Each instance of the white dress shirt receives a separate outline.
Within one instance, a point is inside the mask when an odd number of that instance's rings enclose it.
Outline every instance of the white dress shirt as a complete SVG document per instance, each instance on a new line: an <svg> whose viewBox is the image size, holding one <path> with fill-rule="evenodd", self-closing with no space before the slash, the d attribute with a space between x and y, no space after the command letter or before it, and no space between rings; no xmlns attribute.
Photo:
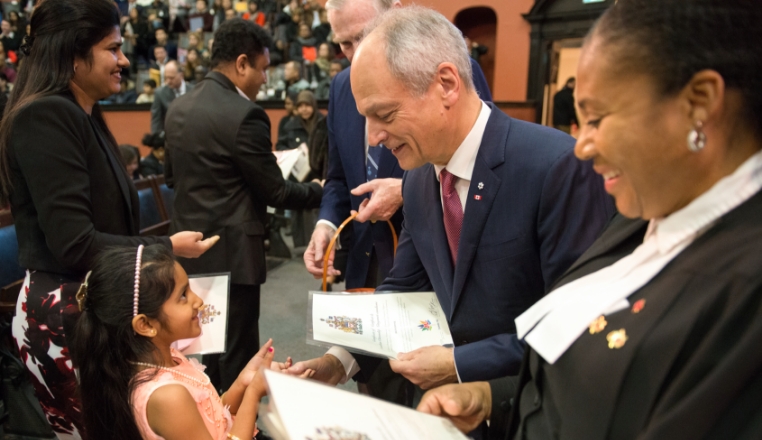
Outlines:
<svg viewBox="0 0 762 440"><path fill-rule="evenodd" d="M466 201L477 155L492 109L482 101L480 113L468 134L451 158L446 166L435 165L435 174L438 181L440 171L445 168L457 178L455 185L465 214ZM359 366L352 355L342 347L334 346L329 349L327 353L336 357L342 364L346 374L340 383L344 383L361 370ZM367 153L367 124L366 126L366 155ZM460 377L456 366L456 373L460 383ZM440 190L440 202L442 201Z"/></svg>
<svg viewBox="0 0 762 440"><path fill-rule="evenodd" d="M518 337L524 339L546 361L551 364L561 357L564 353L588 327L591 322L600 316L610 314L628 307L629 303L626 298L648 283L671 261L706 231L712 227L718 219L750 198L762 188L762 152L758 152L743 164L732 174L722 179L706 192L681 209L664 218L651 220L643 243L630 254L610 266L566 284L547 295L515 320Z"/></svg>

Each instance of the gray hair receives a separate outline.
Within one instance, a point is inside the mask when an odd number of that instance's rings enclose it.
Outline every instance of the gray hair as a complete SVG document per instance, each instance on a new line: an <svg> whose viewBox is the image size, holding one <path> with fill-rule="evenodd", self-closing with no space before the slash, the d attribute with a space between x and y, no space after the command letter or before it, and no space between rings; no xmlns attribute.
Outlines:
<svg viewBox="0 0 762 440"><path fill-rule="evenodd" d="M431 84L441 63L448 62L454 64L466 90L474 90L470 57L463 35L454 25L441 14L431 9L417 6L390 9L379 17L365 29L365 36L376 30L386 44L385 51L388 68L394 77L406 84L406 87L418 96L424 95Z"/></svg>
<svg viewBox="0 0 762 440"><path fill-rule="evenodd" d="M382 13L390 10L393 6L398 0L328 0L325 5L325 10L340 10L346 5L347 1L371 1L374 7L378 13Z"/></svg>

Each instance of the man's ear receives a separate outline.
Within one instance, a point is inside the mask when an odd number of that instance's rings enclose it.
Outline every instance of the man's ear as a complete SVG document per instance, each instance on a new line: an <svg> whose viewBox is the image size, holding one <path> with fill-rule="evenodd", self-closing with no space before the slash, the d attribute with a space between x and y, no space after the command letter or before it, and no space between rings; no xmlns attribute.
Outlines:
<svg viewBox="0 0 762 440"><path fill-rule="evenodd" d="M249 64L249 61L247 55L243 54L242 54L237 57L235 64L237 74L241 76L245 74L246 68Z"/></svg>
<svg viewBox="0 0 762 440"><path fill-rule="evenodd" d="M445 107L450 107L458 101L461 91L462 83L457 68L453 63L445 62L440 64L437 71L436 80L441 89L441 97L444 103Z"/></svg>
<svg viewBox="0 0 762 440"><path fill-rule="evenodd" d="M143 314L139 314L132 318L132 326L134 331L138 334L145 337L149 338L153 338L157 333L157 326L152 323L150 319Z"/></svg>

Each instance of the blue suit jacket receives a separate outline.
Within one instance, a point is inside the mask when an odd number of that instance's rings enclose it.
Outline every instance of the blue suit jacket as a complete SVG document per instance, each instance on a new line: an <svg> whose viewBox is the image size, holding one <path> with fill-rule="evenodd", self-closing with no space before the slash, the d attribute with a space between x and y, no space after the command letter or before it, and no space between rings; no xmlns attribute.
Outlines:
<svg viewBox="0 0 762 440"><path fill-rule="evenodd" d="M403 181L404 213L405 219L395 262L390 275L377 290L418 291L433 287L447 316L454 341L456 366L462 381L486 380L518 373L524 346L515 336L514 319L544 295L553 282L592 244L614 212L613 201L603 190L602 179L593 172L591 163L578 161L573 154L574 139L557 130L513 119L493 107L476 159L465 210L456 266L452 267L444 226L439 184L432 164L409 171Z"/></svg>
<svg viewBox="0 0 762 440"><path fill-rule="evenodd" d="M365 118L359 114L350 84L350 69L346 69L335 77L330 89L327 123L329 134L329 162L319 218L331 222L337 226L349 216L352 209L357 210L359 206L370 195L352 196L349 191L366 182L365 163ZM363 285L367 277L371 254L375 246L381 275L386 276L392 267L394 256L391 232L386 222L364 223L353 222L353 237L342 236L342 246L350 248L345 276L347 288L368 287ZM399 166L397 160L388 149L382 149L377 178L401 178L404 172ZM475 87L483 101L491 101L491 95L483 73L476 62L471 59ZM391 218L396 230L400 234L402 219L402 209Z"/></svg>

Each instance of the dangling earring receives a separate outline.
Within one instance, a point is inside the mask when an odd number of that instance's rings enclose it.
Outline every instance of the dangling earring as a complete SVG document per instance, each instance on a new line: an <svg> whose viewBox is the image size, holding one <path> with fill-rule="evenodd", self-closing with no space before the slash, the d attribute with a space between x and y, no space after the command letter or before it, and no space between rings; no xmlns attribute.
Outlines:
<svg viewBox="0 0 762 440"><path fill-rule="evenodd" d="M697 153L704 149L706 142L706 136L703 130L703 121L698 120L694 123L694 127L689 133L687 139L688 148L692 153Z"/></svg>

